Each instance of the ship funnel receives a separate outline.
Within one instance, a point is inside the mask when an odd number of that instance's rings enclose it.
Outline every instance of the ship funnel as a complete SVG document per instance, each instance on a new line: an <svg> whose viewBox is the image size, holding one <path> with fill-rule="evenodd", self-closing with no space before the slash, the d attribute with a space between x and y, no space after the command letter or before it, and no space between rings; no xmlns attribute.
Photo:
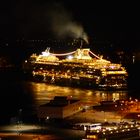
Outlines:
<svg viewBox="0 0 140 140"><path fill-rule="evenodd" d="M50 49L48 46L47 49L44 51L47 53L49 53Z"/></svg>

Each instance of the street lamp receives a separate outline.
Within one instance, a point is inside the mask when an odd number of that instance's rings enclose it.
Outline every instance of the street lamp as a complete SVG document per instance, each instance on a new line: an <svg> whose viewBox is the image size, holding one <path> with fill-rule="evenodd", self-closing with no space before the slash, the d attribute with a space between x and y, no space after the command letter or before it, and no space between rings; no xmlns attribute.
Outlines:
<svg viewBox="0 0 140 140"><path fill-rule="evenodd" d="M100 111L103 112L104 120L104 122L108 121L106 120L105 111Z"/></svg>
<svg viewBox="0 0 140 140"><path fill-rule="evenodd" d="M139 110L139 103L138 99L135 99L137 108L135 109L138 110Z"/></svg>
<svg viewBox="0 0 140 140"><path fill-rule="evenodd" d="M19 109L18 114L18 123L22 123L22 109Z"/></svg>
<svg viewBox="0 0 140 140"><path fill-rule="evenodd" d="M121 116L120 121L122 121L123 117L123 110L125 109L121 108Z"/></svg>

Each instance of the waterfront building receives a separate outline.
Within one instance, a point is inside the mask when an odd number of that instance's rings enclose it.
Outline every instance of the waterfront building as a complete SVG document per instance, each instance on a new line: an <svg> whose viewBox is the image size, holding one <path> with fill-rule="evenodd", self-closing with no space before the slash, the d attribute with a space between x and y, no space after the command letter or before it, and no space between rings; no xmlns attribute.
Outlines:
<svg viewBox="0 0 140 140"><path fill-rule="evenodd" d="M83 109L82 104L80 101L80 100L70 98L72 97L62 96L55 96L53 100L50 100L50 102L42 105L40 106L39 107L37 113L39 119L63 119L72 115L82 110Z"/></svg>

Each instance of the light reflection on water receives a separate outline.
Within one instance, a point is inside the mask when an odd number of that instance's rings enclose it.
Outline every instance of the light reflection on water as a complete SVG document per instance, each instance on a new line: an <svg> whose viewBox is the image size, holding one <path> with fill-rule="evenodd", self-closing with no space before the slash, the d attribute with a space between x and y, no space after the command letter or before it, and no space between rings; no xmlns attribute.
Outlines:
<svg viewBox="0 0 140 140"><path fill-rule="evenodd" d="M31 82L31 87L34 93L33 94L35 95L35 99L39 104L46 103L46 101L50 100L54 98L54 96L72 96L74 98L81 99L79 100L85 101L89 101L98 102L102 100L113 100L126 99L127 97L127 91L102 91L91 89L84 89L69 87L65 87L53 85L51 85L44 83L37 83Z"/></svg>

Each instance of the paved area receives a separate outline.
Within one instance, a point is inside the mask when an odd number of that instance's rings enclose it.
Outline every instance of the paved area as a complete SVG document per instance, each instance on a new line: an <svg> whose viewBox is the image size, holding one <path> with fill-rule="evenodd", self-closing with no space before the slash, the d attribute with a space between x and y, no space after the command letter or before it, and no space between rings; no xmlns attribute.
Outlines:
<svg viewBox="0 0 140 140"><path fill-rule="evenodd" d="M120 122L122 118L122 116L114 112L97 111L92 110L86 110L88 111L78 113L74 115L73 116L68 118L68 120L74 123L77 122L93 122L91 123L98 122L106 122L104 121L113 122Z"/></svg>
<svg viewBox="0 0 140 140"><path fill-rule="evenodd" d="M80 140L85 136L85 132L81 130L82 131L76 130L75 130L63 128L60 127L47 124L43 126L35 125L25 125L27 124L14 125L10 124L12 125L8 125L0 126L0 140Z"/></svg>
<svg viewBox="0 0 140 140"><path fill-rule="evenodd" d="M36 135L30 134L24 134L10 133L0 133L0 140L60 140L60 138L55 136L49 135L38 135L34 134Z"/></svg>
<svg viewBox="0 0 140 140"><path fill-rule="evenodd" d="M12 124L14 125L10 124L12 125L5 125L0 127L1 132L0 135L0 140L47 140L45 139L50 140L57 140L57 139L59 140L60 138L50 134L39 134L39 132L41 132L41 130L46 129L41 126L37 125L33 125L19 124Z"/></svg>

